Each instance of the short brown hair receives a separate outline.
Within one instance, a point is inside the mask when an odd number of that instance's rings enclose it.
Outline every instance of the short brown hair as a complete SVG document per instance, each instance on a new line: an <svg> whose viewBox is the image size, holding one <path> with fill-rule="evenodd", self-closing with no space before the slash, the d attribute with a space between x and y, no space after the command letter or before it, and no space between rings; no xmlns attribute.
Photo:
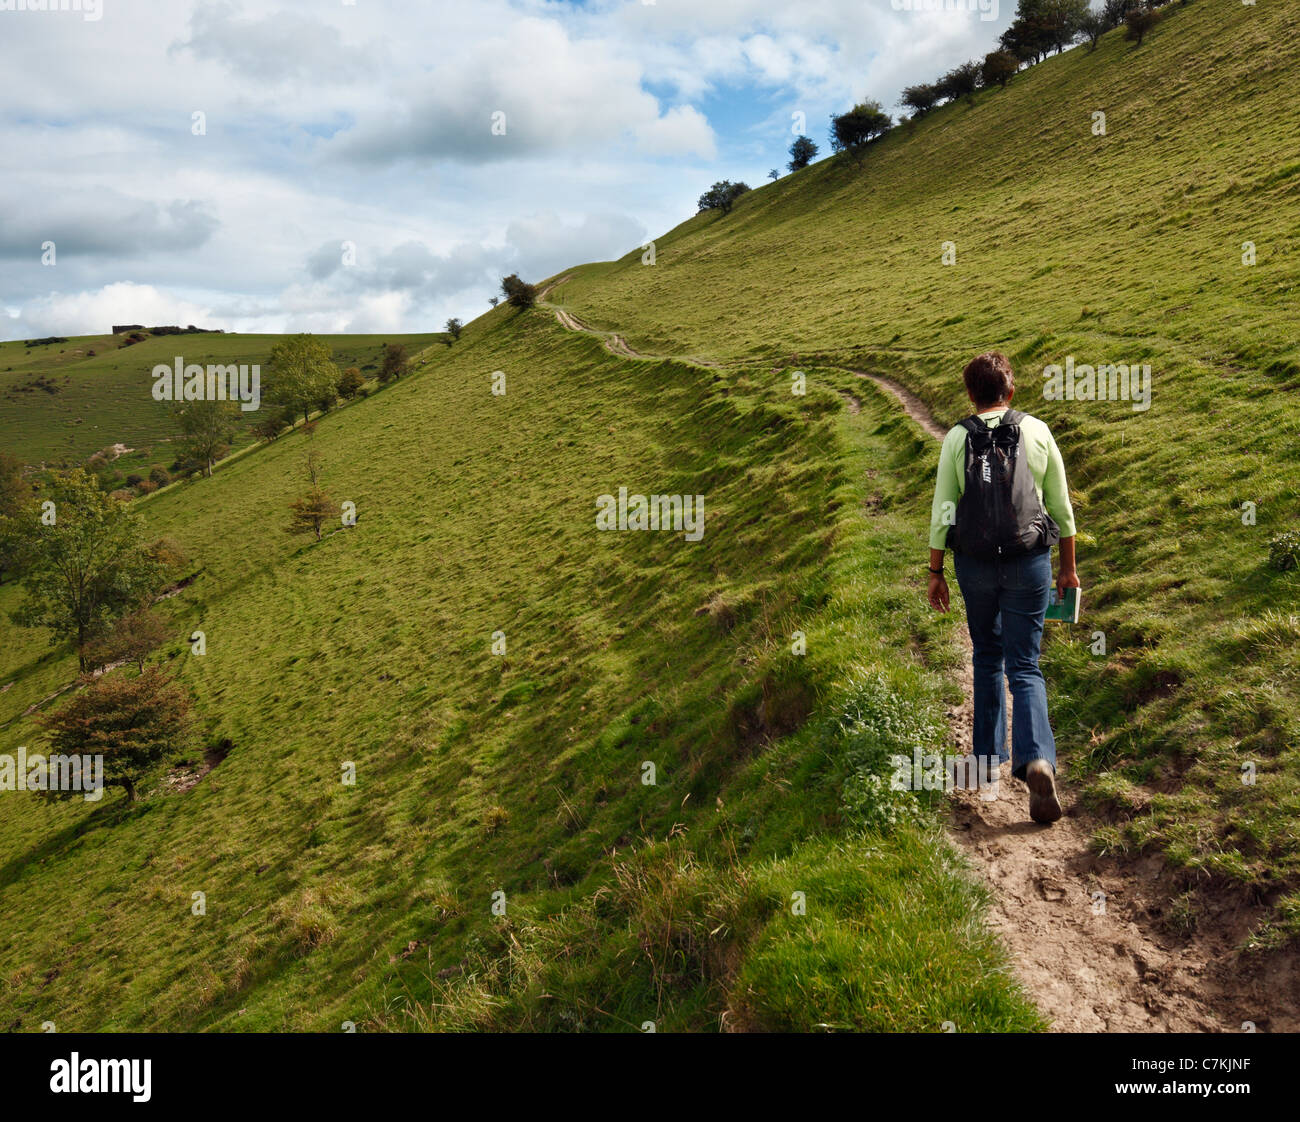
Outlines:
<svg viewBox="0 0 1300 1122"><path fill-rule="evenodd" d="M978 356L969 363L963 373L963 379L968 392L977 407L986 407L1004 400L1014 388L1014 374L1009 360L1000 352L988 352Z"/></svg>

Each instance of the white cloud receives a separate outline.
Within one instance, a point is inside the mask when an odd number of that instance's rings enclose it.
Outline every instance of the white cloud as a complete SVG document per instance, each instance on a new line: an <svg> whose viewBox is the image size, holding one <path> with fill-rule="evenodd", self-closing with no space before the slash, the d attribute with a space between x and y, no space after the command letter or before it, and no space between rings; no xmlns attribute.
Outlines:
<svg viewBox="0 0 1300 1122"><path fill-rule="evenodd" d="M573 263L616 256L690 216L700 191L720 177L760 182L768 167L785 164L792 110L803 111L818 143L828 114L864 97L878 97L891 111L900 89L985 52L1013 14L1009 1L996 25L971 14L894 12L888 0L805 0L796 6L763 0L595 0L578 6L547 0L443 0L415 5L277 0L112 0L100 22L46 18L6 19L0 54L6 77L6 116L0 125L1 301L21 314L0 326L9 337L100 330L113 322L191 322L246 331L376 323L378 330L436 328L447 315L477 315L504 271L539 278ZM58 268L40 266L40 241L58 242ZM358 248L355 268L337 265L344 240ZM506 135L493 136L491 114L506 113ZM192 132L193 112L205 114L206 131Z"/></svg>
<svg viewBox="0 0 1300 1122"><path fill-rule="evenodd" d="M150 326L169 324L206 326L207 308L145 284L118 281L93 291L65 295L55 292L32 299L19 307L9 333L9 338L20 338L99 333L107 333L116 324L138 323Z"/></svg>
<svg viewBox="0 0 1300 1122"><path fill-rule="evenodd" d="M695 156L708 160L716 158L716 144L714 134L705 117L692 106L676 106L663 115L638 127L636 133L638 147L648 155L668 155Z"/></svg>

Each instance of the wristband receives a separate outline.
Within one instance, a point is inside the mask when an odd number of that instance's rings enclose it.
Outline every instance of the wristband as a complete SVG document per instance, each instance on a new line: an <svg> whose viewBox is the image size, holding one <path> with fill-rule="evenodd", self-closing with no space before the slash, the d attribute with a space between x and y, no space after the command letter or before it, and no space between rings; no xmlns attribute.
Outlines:
<svg viewBox="0 0 1300 1122"><path fill-rule="evenodd" d="M942 567L938 568L940 569L929 568L929 573L937 575L943 575L944 571Z"/></svg>

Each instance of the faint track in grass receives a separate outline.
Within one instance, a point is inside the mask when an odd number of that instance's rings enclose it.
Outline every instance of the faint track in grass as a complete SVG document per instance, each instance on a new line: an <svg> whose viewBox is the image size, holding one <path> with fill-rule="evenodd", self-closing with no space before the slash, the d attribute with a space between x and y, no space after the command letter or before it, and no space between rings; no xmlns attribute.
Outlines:
<svg viewBox="0 0 1300 1122"><path fill-rule="evenodd" d="M1300 1031L1296 994L1300 994L1300 957L1292 950L1251 961L1239 949L1262 914L1260 907L1230 897L1189 934L1169 930L1163 919L1170 898L1168 866L1160 856L1117 858L1098 855L1092 838L1106 822L1083 807L1066 781L1057 778L1065 815L1049 827L1029 820L1027 787L1009 776L1010 764L1004 766L999 799L983 803L976 792L952 791L950 837L967 856L990 893L989 921L1009 951L1017 979L1057 1032L1241 1032L1248 1021L1262 1031ZM569 276L550 283L538 297L565 328L597 336L612 353L637 358L689 362L716 368L723 364L687 356L641 354L619 334L593 329L569 311L541 300ZM947 432L916 394L885 375L839 367L880 389L932 438L941 441ZM947 712L953 753L966 756L971 750L972 684L969 635L963 626L958 633L966 655L960 677L964 701ZM840 391L849 414L859 415L862 403L851 393ZM960 1010L952 1016L960 1032Z"/></svg>

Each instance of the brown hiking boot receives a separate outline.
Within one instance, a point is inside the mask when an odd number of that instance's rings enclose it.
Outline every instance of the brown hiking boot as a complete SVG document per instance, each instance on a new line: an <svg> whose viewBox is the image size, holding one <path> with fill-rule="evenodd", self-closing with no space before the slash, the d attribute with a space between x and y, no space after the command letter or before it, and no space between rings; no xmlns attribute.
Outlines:
<svg viewBox="0 0 1300 1122"><path fill-rule="evenodd" d="M1047 824L1058 820L1063 814L1056 790L1053 770L1047 762L1038 758L1028 765L1025 775L1025 780L1030 792L1029 809L1031 818L1036 822Z"/></svg>

